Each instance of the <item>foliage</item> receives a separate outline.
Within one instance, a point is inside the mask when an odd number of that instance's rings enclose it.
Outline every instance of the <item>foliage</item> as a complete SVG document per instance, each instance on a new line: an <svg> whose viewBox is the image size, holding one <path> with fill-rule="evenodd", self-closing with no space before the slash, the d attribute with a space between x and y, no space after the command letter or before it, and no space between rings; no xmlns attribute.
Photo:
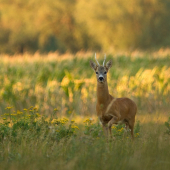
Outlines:
<svg viewBox="0 0 170 170"><path fill-rule="evenodd" d="M49 120L47 117L39 115L37 108L35 107L31 107L28 109L24 109L21 113L21 111L14 112L16 111L11 111L11 107L7 107L6 109L10 111L6 113L1 116L3 119L1 120L0 129L0 142L2 142L5 140L10 140L11 142L15 142L19 143L24 139L28 141L39 138L43 141L44 140L49 139L47 140L59 141L64 138L64 139L68 139L72 136L76 136L76 131L80 129L77 126L74 121L70 121L66 118L58 119L57 117L53 118L53 113ZM53 111L56 112L56 109Z"/></svg>
<svg viewBox="0 0 170 170"><path fill-rule="evenodd" d="M91 115L95 114L96 88L95 84L96 80L95 75L90 68L89 63L90 58L95 57L92 55L84 59L75 57L73 59L67 58L61 60L60 57L56 57L55 53L53 57L48 56L32 58L32 56L25 55L24 58L18 56L15 58L2 57L0 63L0 97L1 107L0 114L5 113L5 108L12 105L17 110L22 110L34 104L39 109L40 113L48 115L57 105L61 115L67 115L70 110L75 114L92 116ZM108 78L109 90L112 95L116 97L128 97L133 99L137 103L139 111L142 110L152 113L157 109L165 109L168 107L170 100L170 85L169 87L170 79L169 56L163 58L158 52L158 56L155 60L154 54L149 54L153 57L149 58L144 54L135 56L129 55L122 55L116 56L112 55L108 56L108 61L111 57L114 63L108 74ZM102 62L103 58L99 58L99 62Z"/></svg>
<svg viewBox="0 0 170 170"><path fill-rule="evenodd" d="M91 118L89 118L84 121L85 127L85 129L84 134L98 139L99 137L104 136L103 131L101 129L101 124L100 126L99 122L95 123L92 121L95 121ZM126 135L127 137L128 138L129 138L130 130L128 128L126 129L124 124L119 124L117 125L113 125L112 128L112 135L117 139L121 139L125 137ZM135 124L134 131L134 135L135 137L139 137L140 129L140 125L139 121Z"/></svg>
<svg viewBox="0 0 170 170"><path fill-rule="evenodd" d="M135 49L153 49L163 47L170 47L170 36L169 31L170 27L169 22L170 10L170 5L169 0L156 1L149 0L145 1L141 0L130 0L127 2L123 0L113 0L103 1L93 0L89 1L81 0L77 1L63 0L64 1L56 0L44 0L43 2L39 0L34 1L32 0L28 1L16 0L13 1L9 0L0 0L0 53L11 53L9 54L29 52L32 53L38 50L41 52L58 51L62 53L67 51L74 52L82 50L91 50L112 51L120 49L126 49L130 50Z"/></svg>
<svg viewBox="0 0 170 170"><path fill-rule="evenodd" d="M89 118L84 121L85 127L85 129L84 134L87 135L88 135L94 138L98 138L102 135L103 137L103 132L101 130L101 125L100 127L99 123L93 123L94 120L91 118Z"/></svg>
<svg viewBox="0 0 170 170"><path fill-rule="evenodd" d="M130 138L130 132L126 133L124 125L113 126L112 131L116 139L107 142L104 137L101 125L96 121L92 119L86 119L84 124L81 118L86 115L91 116L95 115L96 92L96 82L95 75L89 67L89 60L95 56L89 54L90 57L80 58L68 55L63 58L55 54L51 54L42 57L38 56L34 58L26 54L22 57L16 56L15 58L6 56L2 57L0 61L0 101L1 105L0 114L0 165L1 169L12 170L51 169L66 170L70 169L79 170L83 170L92 169L96 170L125 169L158 170L160 169L169 170L170 144L170 136L163 134L165 127L164 123L169 112L169 104L170 100L169 96L169 69L170 65L169 60L169 53L157 52L158 53L146 54L136 52L132 54L109 55L108 59L112 58L113 62L113 66L108 75L109 90L114 96L118 97L127 96L134 99L138 106L134 133L135 131L135 139L133 143ZM165 125L168 131L169 119ZM99 61L101 64L104 59L99 57ZM86 56L84 53L80 55Z"/></svg>
<svg viewBox="0 0 170 170"><path fill-rule="evenodd" d="M116 136L116 140L107 142L102 135L99 136L101 128L97 122L95 123L91 118L86 119L84 123L86 127L79 126L80 130L77 129L77 125L66 118L58 119L55 115L58 109L56 108L49 118L39 115L36 107L31 107L22 111L13 112L13 108L8 107L0 120L1 123L0 128L0 164L2 169L12 170L31 169L60 169L64 170L69 169L81 170L91 169L98 170L107 169L105 170L114 169L127 169L127 167L132 167L136 169L152 169L153 166L155 170L164 169L169 169L169 157L170 155L169 150L170 142L169 138L161 133L164 129L163 125L152 122L152 125L145 122L141 128L139 122L136 123L135 132L142 132L146 135L141 135L139 139L136 135L134 141L129 140L129 136L123 137L124 133L122 129L122 125L113 126L112 131ZM71 128L74 132L70 131L67 134L71 124ZM153 114L152 117L157 118ZM86 133L85 138L83 133ZM87 127L89 131L87 133Z"/></svg>

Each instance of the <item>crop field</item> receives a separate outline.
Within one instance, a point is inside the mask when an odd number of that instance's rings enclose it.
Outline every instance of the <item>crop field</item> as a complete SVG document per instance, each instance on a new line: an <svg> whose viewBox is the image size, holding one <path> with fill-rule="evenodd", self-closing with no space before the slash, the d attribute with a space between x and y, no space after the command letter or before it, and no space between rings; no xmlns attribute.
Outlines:
<svg viewBox="0 0 170 170"><path fill-rule="evenodd" d="M83 53L59 55L56 53L45 55L36 54L32 55L26 54L22 56L0 56L0 169L9 170L53 169L62 170L70 169L79 170L108 170L112 169L119 170L129 169L131 170L170 169L170 50L162 51L150 53L139 52L127 53L120 53L107 55L107 60L112 59L113 65L108 74L108 78L109 92L115 97L128 97L134 100L138 107L135 126L135 141L131 140L129 131L126 131L124 125L116 125L112 127L112 132L116 139L107 141L104 136L102 128L96 115L95 107L96 101L96 79L94 71L90 68L89 59L94 60L94 53ZM99 62L103 62L103 54L97 54Z"/></svg>

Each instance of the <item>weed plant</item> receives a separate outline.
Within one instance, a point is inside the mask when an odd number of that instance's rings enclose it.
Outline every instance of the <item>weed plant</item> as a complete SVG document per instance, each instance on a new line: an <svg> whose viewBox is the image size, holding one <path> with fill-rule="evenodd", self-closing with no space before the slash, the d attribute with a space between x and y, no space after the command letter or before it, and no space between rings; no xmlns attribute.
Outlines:
<svg viewBox="0 0 170 170"><path fill-rule="evenodd" d="M95 114L96 90L96 79L94 74L89 65L89 59L95 59L93 55L83 58L82 57L78 58L74 56L71 58L67 57L63 59L48 56L32 58L26 55L27 56L13 58L7 57L1 57L0 64L0 99L1 105L0 114L5 113L5 108L12 105L18 110L22 110L33 105L39 109L41 113L48 115L48 112L52 112L56 106L59 108L62 115L66 115L71 110L75 113L81 115L91 116ZM169 107L168 103L170 102L170 85L169 87L170 79L170 71L169 56L161 57L161 53L156 59L152 53L151 56L147 55L137 56L118 55L118 56L109 55L106 60L113 59L113 65L108 74L108 81L110 93L115 97L123 97L123 96L131 98L137 103L138 109L152 113L159 109L160 110L165 111ZM103 59L99 57L99 62L102 63Z"/></svg>
<svg viewBox="0 0 170 170"><path fill-rule="evenodd" d="M141 127L139 122L136 123L134 131L135 131L135 140L132 142L130 135L128 135L123 125L112 126L113 135L117 138L114 140L106 140L101 129L101 125L93 120L92 118L88 118L81 124L76 124L75 121L70 118L57 118L55 113L57 110L56 108L49 118L39 114L36 107L31 107L22 111L18 111L14 112L12 107L6 108L6 113L1 116L0 133L0 167L3 169L16 170L25 169L60 169L83 169L100 169L98 170L107 169L148 169L169 169L170 143L170 136L162 133L165 128L161 125L155 125L151 126L150 124Z"/></svg>
<svg viewBox="0 0 170 170"><path fill-rule="evenodd" d="M165 55L159 53L148 54L124 55L109 55L108 59L112 58L114 64L108 75L108 81L110 93L117 97L121 97L125 96L133 99L137 104L138 110L134 132L135 132L135 139L132 143L129 130L128 132L123 125L112 126L112 132L116 139L108 141L105 138L100 123L92 118L87 118L78 122L75 116L84 117L93 117L95 114L96 92L96 81L95 76L89 66L89 60L94 58L94 56L84 57L66 56L65 58L53 57L49 56L32 58L32 56L1 57L0 64L0 101L1 105L0 110L0 169L11 170L53 169L64 170L70 169L79 170L87 170L91 169L96 170L108 170L112 169L119 170L127 169L136 170L148 170L152 169L157 170L163 169L170 170L170 164L169 160L170 156L170 119L168 120L169 113L170 91L170 69L169 54ZM99 62L102 63L103 59L99 57Z"/></svg>

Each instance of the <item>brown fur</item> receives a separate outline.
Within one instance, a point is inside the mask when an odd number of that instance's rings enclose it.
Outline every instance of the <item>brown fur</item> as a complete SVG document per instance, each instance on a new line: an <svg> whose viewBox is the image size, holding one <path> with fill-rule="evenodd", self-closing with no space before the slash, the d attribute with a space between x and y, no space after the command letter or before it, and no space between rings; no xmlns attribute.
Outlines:
<svg viewBox="0 0 170 170"><path fill-rule="evenodd" d="M103 129L106 135L108 136L108 129L110 133L111 136L111 128L113 124L118 124L119 122L127 124L126 125L126 127L129 127L131 131L132 140L134 137L134 132L133 132L135 120L135 116L137 111L137 107L135 103L135 102L128 98L115 98L109 94L108 86L107 81L107 76L106 72L110 69L112 65L112 61L111 60L105 64L107 65L105 66L96 65L93 61L90 61L90 64L96 73L97 81L97 102L96 107L97 115L99 118L103 126ZM102 77L103 78L101 82L99 78L100 77Z"/></svg>

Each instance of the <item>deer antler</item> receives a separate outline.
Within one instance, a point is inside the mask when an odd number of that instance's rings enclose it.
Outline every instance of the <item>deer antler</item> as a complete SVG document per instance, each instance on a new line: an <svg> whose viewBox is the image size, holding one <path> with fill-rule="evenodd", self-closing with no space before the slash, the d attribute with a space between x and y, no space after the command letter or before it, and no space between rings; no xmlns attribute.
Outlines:
<svg viewBox="0 0 170 170"><path fill-rule="evenodd" d="M106 53L104 57L103 66L104 66L106 58Z"/></svg>
<svg viewBox="0 0 170 170"><path fill-rule="evenodd" d="M96 56L96 52L95 55L95 59L98 65L99 66L100 66L99 61L98 63Z"/></svg>

